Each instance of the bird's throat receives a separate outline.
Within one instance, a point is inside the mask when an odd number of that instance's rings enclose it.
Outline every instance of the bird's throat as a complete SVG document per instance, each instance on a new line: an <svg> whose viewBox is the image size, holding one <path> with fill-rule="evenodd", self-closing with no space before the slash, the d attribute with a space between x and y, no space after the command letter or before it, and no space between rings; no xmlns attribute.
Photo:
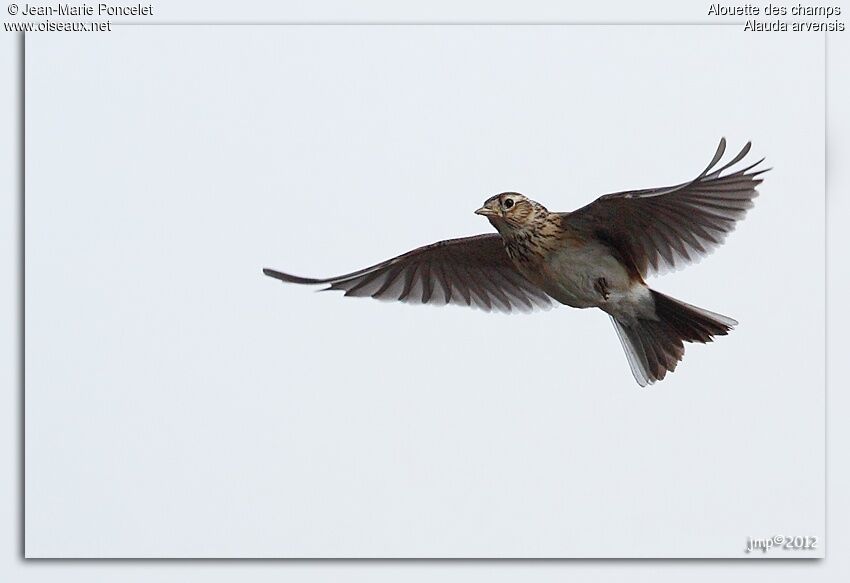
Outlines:
<svg viewBox="0 0 850 583"><path fill-rule="evenodd" d="M504 224L496 227L502 236L507 253L517 266L527 267L543 262L548 254L561 246L564 233L557 215L548 213L544 216L535 218L519 228Z"/></svg>

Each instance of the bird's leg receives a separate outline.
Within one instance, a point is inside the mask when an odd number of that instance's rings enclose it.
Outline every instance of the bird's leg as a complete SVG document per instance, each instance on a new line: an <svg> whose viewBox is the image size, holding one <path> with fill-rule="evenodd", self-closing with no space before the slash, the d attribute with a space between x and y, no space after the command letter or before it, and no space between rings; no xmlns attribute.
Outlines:
<svg viewBox="0 0 850 583"><path fill-rule="evenodd" d="M604 277L600 277L595 281L594 287L600 294L603 297L604 301L608 301L610 295L608 287L608 283Z"/></svg>

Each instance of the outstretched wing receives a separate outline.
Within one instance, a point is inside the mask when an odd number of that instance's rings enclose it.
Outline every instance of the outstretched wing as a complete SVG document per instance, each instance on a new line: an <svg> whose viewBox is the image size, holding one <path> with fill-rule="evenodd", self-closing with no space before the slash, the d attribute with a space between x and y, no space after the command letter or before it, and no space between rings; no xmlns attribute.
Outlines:
<svg viewBox="0 0 850 583"><path fill-rule="evenodd" d="M738 155L719 169L714 170L724 154L727 142L723 137L710 164L700 175L691 181L670 187L620 192L605 195L572 213L564 213L564 226L605 241L631 267L644 276L680 268L705 256L719 246L753 205L753 200L758 194L755 187L763 181L758 176L769 169L752 171L763 159L745 168L723 175L723 173L742 160L750 150L751 143L747 143Z"/></svg>
<svg viewBox="0 0 850 583"><path fill-rule="evenodd" d="M530 311L535 308L548 308L551 304L550 298L516 270L505 250L500 236L494 233L443 241L419 248L384 262L349 274L323 279L304 278L269 269L262 270L267 275L289 283L316 285L327 284L327 290L343 290L346 296L365 297L414 303L444 305L449 303L477 307L486 311L495 310L509 312L513 310Z"/></svg>

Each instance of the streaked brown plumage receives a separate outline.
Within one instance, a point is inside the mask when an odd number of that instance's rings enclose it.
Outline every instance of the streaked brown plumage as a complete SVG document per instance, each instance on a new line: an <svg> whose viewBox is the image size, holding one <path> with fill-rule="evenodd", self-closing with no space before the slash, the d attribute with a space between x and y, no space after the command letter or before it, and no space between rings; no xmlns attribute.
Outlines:
<svg viewBox="0 0 850 583"><path fill-rule="evenodd" d="M608 194L575 211L566 213L549 212L543 205L511 191L490 197L476 213L486 216L499 233L443 241L417 249L360 271L325 279L304 278L265 268L263 273L288 283L329 285L328 289L345 291L344 295L443 305L450 303L508 312L551 307L551 300L577 308L598 307L610 315L637 383L643 386L662 379L676 368L684 353L684 342L710 342L714 336L727 334L737 323L730 318L681 302L650 289L643 278L683 266L715 250L752 206L764 170L753 170L762 160L740 170L722 175L750 152L750 142L732 160L715 170L725 151L726 141L722 139L710 164L697 178L675 186Z"/></svg>

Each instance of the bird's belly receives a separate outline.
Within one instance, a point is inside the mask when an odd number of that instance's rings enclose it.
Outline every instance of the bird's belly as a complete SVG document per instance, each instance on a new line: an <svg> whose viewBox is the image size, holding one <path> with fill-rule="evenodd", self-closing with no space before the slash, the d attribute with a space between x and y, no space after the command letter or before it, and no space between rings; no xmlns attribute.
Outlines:
<svg viewBox="0 0 850 583"><path fill-rule="evenodd" d="M550 254L544 265L542 286L547 293L561 303L578 308L598 307L627 293L632 285L627 270L610 252L606 246L595 242L570 244ZM608 295L607 299L600 289L602 285Z"/></svg>

